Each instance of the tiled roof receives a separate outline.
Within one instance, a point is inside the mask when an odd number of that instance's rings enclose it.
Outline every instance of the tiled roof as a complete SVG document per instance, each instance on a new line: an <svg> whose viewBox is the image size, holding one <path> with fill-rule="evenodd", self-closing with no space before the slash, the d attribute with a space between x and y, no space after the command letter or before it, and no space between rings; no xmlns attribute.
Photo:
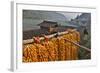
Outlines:
<svg viewBox="0 0 100 73"><path fill-rule="evenodd" d="M37 25L39 26L50 27L55 27L55 25L58 25L57 22L49 21L44 21L41 23Z"/></svg>

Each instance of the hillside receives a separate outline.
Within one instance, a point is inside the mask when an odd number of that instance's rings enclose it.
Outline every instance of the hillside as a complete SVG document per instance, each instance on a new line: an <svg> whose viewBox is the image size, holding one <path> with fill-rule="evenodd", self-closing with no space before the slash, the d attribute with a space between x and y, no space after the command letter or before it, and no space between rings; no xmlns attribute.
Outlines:
<svg viewBox="0 0 100 73"><path fill-rule="evenodd" d="M28 30L36 28L40 28L36 25L42 22L43 20L56 21L56 22L61 21L65 21L68 19L62 14L58 13L54 11L38 11L34 10L36 11L30 10L23 10L23 30Z"/></svg>

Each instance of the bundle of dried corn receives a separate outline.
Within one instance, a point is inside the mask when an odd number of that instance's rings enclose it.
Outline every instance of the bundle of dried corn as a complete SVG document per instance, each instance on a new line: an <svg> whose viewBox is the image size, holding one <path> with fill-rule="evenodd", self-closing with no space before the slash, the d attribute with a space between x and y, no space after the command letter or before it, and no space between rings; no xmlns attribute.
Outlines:
<svg viewBox="0 0 100 73"><path fill-rule="evenodd" d="M76 38L78 39L76 39L78 44L79 41L80 43L80 33L76 31L75 34L76 32Z"/></svg>
<svg viewBox="0 0 100 73"><path fill-rule="evenodd" d="M59 55L58 50L58 43L57 38L53 38L50 40L53 44L53 45L55 52L55 61L59 60L58 55Z"/></svg>
<svg viewBox="0 0 100 73"><path fill-rule="evenodd" d="M44 46L40 44L35 43L35 44L32 45L36 46L37 52L37 57L39 62L46 61L48 61L48 55L47 48Z"/></svg>
<svg viewBox="0 0 100 73"><path fill-rule="evenodd" d="M37 62L38 61L37 54L37 50L35 46L31 44L26 44L28 45L24 45L23 50L23 62Z"/></svg>
<svg viewBox="0 0 100 73"><path fill-rule="evenodd" d="M66 57L65 60L71 60L71 54L72 48L71 50L72 46L71 43L65 40L66 39L71 40L71 34L69 33L67 34L62 36L65 41L65 54L66 52L65 57Z"/></svg>
<svg viewBox="0 0 100 73"><path fill-rule="evenodd" d="M24 45L23 50L23 62L37 62L48 61L48 53L46 48L40 44L37 44L36 43L32 44Z"/></svg>
<svg viewBox="0 0 100 73"><path fill-rule="evenodd" d="M77 53L77 49L76 45L73 45L73 43L70 43L71 47L70 45L70 58L71 60L78 59L74 57L77 57L78 52L77 54L76 51ZM70 39L68 40L72 41L76 41L76 37L73 32L72 34L71 32L70 37Z"/></svg>
<svg viewBox="0 0 100 73"><path fill-rule="evenodd" d="M49 61L55 61L56 57L55 59L56 55L56 52L54 48L54 44L50 41L46 42L43 42L43 44L47 50L49 55L48 57Z"/></svg>
<svg viewBox="0 0 100 73"><path fill-rule="evenodd" d="M57 39L58 43L58 59L61 60L65 60L65 53L66 55L65 50L65 42L63 38L62 37L58 37Z"/></svg>

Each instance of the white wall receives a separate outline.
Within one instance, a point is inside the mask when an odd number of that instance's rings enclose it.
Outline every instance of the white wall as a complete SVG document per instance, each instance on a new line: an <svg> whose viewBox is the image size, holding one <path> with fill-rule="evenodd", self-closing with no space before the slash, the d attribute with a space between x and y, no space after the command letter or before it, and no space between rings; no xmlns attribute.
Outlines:
<svg viewBox="0 0 100 73"><path fill-rule="evenodd" d="M63 68L65 69L61 68L63 69L50 70L40 71L40 70L33 72L36 73L53 73L51 72L58 73L66 73L64 72L69 73L99 73L100 69L99 71L100 67L100 45L99 47L100 41L100 32L99 34L100 28L100 7L99 2L100 4L99 0L31 0L35 2L34 3L49 4L55 4L53 5L57 4L60 5L58 4L64 5L68 5L72 6L70 5L83 6L93 6L97 7L97 14L98 12L97 16L98 24L94 26L98 27L96 29L95 35L96 33L95 38L95 40L97 43L96 47L98 48L98 63L97 67L86 67L70 68ZM11 34L10 30L11 26L10 28L10 16L11 18L10 9L10 0L0 0L0 26L1 24L0 29L0 73L10 73L9 69L10 65L10 41L11 43L10 38L10 32ZM30 0L26 0L28 1ZM28 73L27 71L26 73Z"/></svg>

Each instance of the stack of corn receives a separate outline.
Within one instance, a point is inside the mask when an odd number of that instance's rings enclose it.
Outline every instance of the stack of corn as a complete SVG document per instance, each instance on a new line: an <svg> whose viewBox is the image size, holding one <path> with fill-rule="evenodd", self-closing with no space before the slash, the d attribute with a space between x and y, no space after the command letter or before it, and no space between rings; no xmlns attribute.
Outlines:
<svg viewBox="0 0 100 73"><path fill-rule="evenodd" d="M38 62L51 61L55 61L70 60L77 60L78 58L78 47L76 46L72 43L68 41L66 40L68 40L78 43L80 40L80 36L79 32L75 31L73 31L69 30L69 33L66 34L58 37L56 39L55 37L48 40L47 38L43 41L37 43L37 40L36 42L31 44L27 44L23 45L23 62Z"/></svg>

